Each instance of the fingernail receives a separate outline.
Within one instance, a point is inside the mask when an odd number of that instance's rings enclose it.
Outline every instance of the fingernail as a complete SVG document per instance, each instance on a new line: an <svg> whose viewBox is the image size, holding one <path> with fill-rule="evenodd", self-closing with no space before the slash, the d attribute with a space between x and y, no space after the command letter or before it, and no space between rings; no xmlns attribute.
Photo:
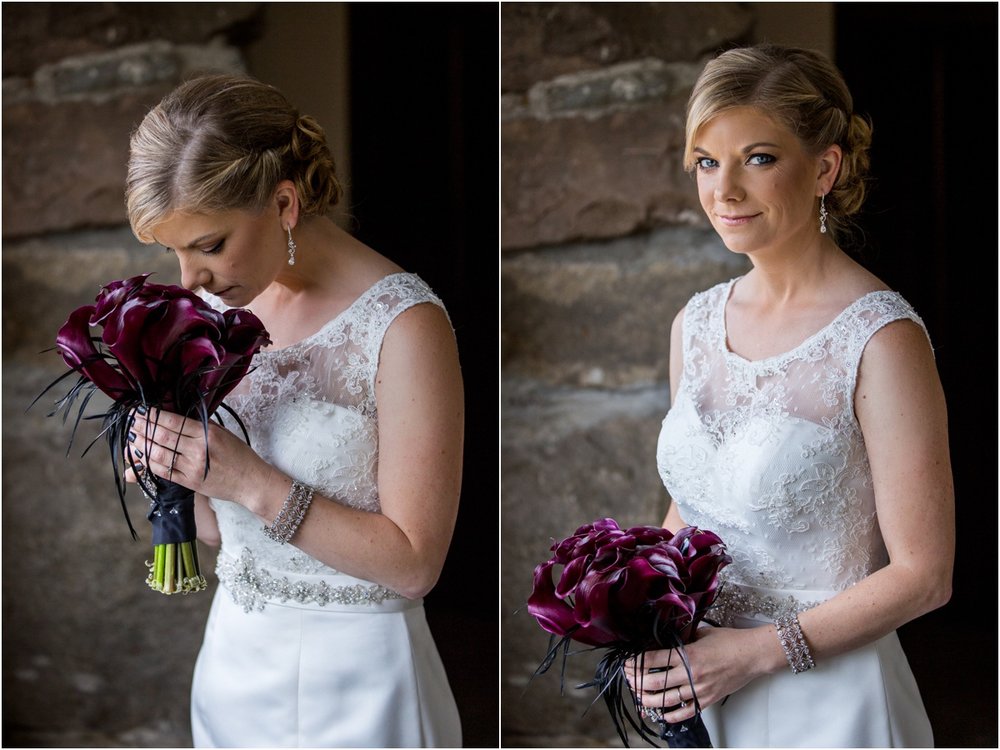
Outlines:
<svg viewBox="0 0 1000 750"><path fill-rule="evenodd" d="M145 405L141 405L137 406L136 410L139 414L144 415L147 413L147 409Z"/></svg>
<svg viewBox="0 0 1000 750"><path fill-rule="evenodd" d="M143 451L137 448L133 450L133 455L141 459L144 455ZM137 461L137 465L139 465L138 463Z"/></svg>
<svg viewBox="0 0 1000 750"><path fill-rule="evenodd" d="M141 474L145 469L144 465L140 461L136 461L135 464L135 470L137 474Z"/></svg>

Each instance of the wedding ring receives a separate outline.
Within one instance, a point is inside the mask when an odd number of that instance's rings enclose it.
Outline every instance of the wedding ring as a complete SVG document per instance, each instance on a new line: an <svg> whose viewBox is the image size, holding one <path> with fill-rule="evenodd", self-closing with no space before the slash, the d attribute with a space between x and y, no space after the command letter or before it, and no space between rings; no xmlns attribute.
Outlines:
<svg viewBox="0 0 1000 750"><path fill-rule="evenodd" d="M662 709L646 707L642 707L641 712L645 717L654 722L658 722L663 720L663 713Z"/></svg>

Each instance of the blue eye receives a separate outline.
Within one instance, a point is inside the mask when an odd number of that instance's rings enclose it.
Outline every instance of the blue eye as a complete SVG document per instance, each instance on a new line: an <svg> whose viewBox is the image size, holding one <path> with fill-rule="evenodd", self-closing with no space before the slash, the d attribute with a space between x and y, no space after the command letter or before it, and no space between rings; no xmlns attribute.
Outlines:
<svg viewBox="0 0 1000 750"><path fill-rule="evenodd" d="M718 165L717 161L708 157L701 157L695 161L696 168L700 170L705 170L717 167Z"/></svg>
<svg viewBox="0 0 1000 750"><path fill-rule="evenodd" d="M772 163L777 160L772 155L762 153L760 154L754 154L749 157L746 164L759 165L763 165Z"/></svg>

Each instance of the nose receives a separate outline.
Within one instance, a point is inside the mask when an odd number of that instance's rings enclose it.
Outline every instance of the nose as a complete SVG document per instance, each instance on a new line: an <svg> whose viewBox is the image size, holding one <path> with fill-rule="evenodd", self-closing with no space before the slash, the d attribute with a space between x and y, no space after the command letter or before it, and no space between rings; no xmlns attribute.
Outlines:
<svg viewBox="0 0 1000 750"><path fill-rule="evenodd" d="M192 291L206 284L211 279L211 275L207 268L201 263L197 255L190 253L180 253L178 257L181 275L181 284L184 288Z"/></svg>
<svg viewBox="0 0 1000 750"><path fill-rule="evenodd" d="M714 197L716 201L721 202L740 201L745 198L745 193L742 188L740 183L738 170L734 168L728 167L720 166L717 171L714 189Z"/></svg>

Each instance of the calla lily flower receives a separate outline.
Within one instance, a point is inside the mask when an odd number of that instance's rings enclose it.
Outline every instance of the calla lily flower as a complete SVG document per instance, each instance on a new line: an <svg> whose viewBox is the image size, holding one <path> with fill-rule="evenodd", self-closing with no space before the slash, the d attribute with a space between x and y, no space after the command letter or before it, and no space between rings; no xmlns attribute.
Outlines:
<svg viewBox="0 0 1000 750"><path fill-rule="evenodd" d="M613 519L604 518L578 528L574 534L551 545L552 557L536 567L527 609L543 629L557 639L535 674L546 672L561 647L566 658L569 640L606 650L595 673L594 680L579 687L595 687L605 701L618 734L628 746L625 726L630 724L649 743L655 735L642 720L628 713L635 708L634 699L623 686L625 663L646 651L673 647L687 665L683 645L689 643L719 594L719 572L732 561L721 538L712 532L689 526L674 533L656 526L639 526L623 530ZM695 695L696 715L679 725L663 726L659 736L673 743L681 735L688 738L671 747L711 746Z"/></svg>
<svg viewBox="0 0 1000 750"><path fill-rule="evenodd" d="M85 393L76 420L77 427L95 389L107 395L114 404L103 416L103 434L109 445L120 502L132 535L136 536L124 499L126 467L140 473L127 448L132 412L139 407L160 409L195 419L203 425L207 441L208 420L224 405L224 399L249 371L254 354L271 341L261 321L248 310L237 309L218 312L196 294L177 286L149 283L149 273L105 284L94 303L74 310L57 333L55 348L71 370L42 392L75 372L80 376L75 386L56 405L67 417L78 397ZM193 491L147 473L140 480L143 490L152 500L148 517L153 525L154 555L147 581L152 588L167 593L197 591L206 586L196 558Z"/></svg>

